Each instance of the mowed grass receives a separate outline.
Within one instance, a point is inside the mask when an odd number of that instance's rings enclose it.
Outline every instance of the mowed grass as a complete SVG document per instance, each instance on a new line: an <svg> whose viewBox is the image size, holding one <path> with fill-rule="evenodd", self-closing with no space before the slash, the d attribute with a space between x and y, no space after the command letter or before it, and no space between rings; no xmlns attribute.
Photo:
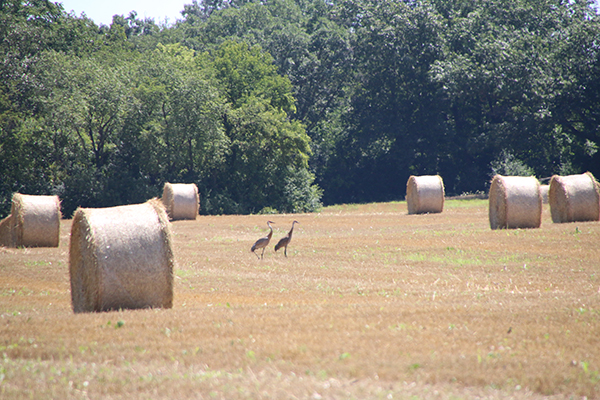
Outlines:
<svg viewBox="0 0 600 400"><path fill-rule="evenodd" d="M0 398L63 398L142 399L177 398L228 399L446 399L469 398L595 398L600 397L600 222L553 224L546 204L541 229L490 231L486 200L448 200L442 214L407 215L406 202L333 206L313 214L255 216L201 216L195 221L176 221L172 225L176 263L173 309L133 310L75 315L71 308L68 257L70 220L62 220L60 248L0 249ZM275 221L273 239L261 261L249 251L253 242L268 232L266 220ZM273 251L274 243L288 231L293 220L298 220L287 256Z"/></svg>

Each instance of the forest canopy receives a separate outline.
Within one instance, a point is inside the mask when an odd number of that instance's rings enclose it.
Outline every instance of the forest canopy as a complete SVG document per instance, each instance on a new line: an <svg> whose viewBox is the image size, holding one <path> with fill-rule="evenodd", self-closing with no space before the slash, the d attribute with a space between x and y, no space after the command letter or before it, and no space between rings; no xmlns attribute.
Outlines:
<svg viewBox="0 0 600 400"><path fill-rule="evenodd" d="M382 0L193 0L181 10L181 18L171 25L137 17L135 9L128 15L115 15L110 26L98 25L84 15L68 14L60 3L40 0L0 0L0 217L9 214L12 193L60 195L64 217L69 217L77 207L102 207L141 202L160 194L165 182L197 183L201 198L201 213L218 214L316 211L323 204L403 200L409 175L441 174L449 195L487 191L492 174L550 176L590 171L600 177L600 19L591 1L575 0Z"/></svg>

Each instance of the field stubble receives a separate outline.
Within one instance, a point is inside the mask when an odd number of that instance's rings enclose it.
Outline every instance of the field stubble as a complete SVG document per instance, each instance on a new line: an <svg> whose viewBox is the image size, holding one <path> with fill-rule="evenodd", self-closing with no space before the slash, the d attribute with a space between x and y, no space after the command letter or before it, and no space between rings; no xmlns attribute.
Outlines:
<svg viewBox="0 0 600 400"><path fill-rule="evenodd" d="M3 398L360 398L405 399L412 398L563 398L600 397L600 223L553 224L546 205L541 229L490 231L485 200L448 200L442 214L407 215L406 202L333 206L314 214L255 216L201 216L195 221L176 221L172 225L176 263L174 308L74 315L71 308L68 266L68 245L71 221L61 220L61 239L59 248L0 249L0 393ZM252 242L267 233L266 219L275 221L273 239L261 261L249 251ZM272 250L276 240L286 234L293 220L298 220L287 257Z"/></svg>

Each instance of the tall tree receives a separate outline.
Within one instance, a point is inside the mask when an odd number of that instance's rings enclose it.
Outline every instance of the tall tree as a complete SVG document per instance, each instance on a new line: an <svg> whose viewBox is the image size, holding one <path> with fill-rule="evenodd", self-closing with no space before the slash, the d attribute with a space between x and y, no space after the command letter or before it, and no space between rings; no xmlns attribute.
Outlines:
<svg viewBox="0 0 600 400"><path fill-rule="evenodd" d="M224 111L224 100L216 87L216 83L199 58L195 57L193 51L178 44L165 46L159 45L157 49L144 55L139 61L136 94L139 104L138 118L133 127L141 132L140 145L143 149L144 157L139 160L142 169L149 174L153 181L193 181L206 179L210 172L221 163L228 144L227 139L224 135L220 117Z"/></svg>
<svg viewBox="0 0 600 400"><path fill-rule="evenodd" d="M289 80L278 74L270 56L258 47L236 42L224 42L213 54L213 66L229 104L228 110L223 116L224 127L231 144L227 157L226 166L222 172L219 189L229 204L225 212L257 212L270 207L283 212L314 210L318 205L320 194L319 189L311 185L313 178L308 172L309 140L301 123L290 118L295 108Z"/></svg>
<svg viewBox="0 0 600 400"><path fill-rule="evenodd" d="M98 29L91 20L84 18L76 18L65 13L61 5L45 0L34 0L25 2L20 0L5 0L0 2L0 157L3 161L0 165L0 215L4 215L10 210L10 201L13 192L18 191L26 193L51 193L56 190L54 183L48 176L48 166L39 160L45 158L46 152L41 145L45 142L41 138L25 133L30 127L23 128L23 122L40 111L34 99L39 89L34 71L43 53L50 50L80 54L88 54L98 48L100 42Z"/></svg>
<svg viewBox="0 0 600 400"><path fill-rule="evenodd" d="M122 130L135 102L130 84L132 70L125 64L105 53L101 56L83 58L51 51L43 54L35 69L35 75L39 88L34 98L37 112L27 119L22 131L39 140L46 137L46 156L41 158L55 168L52 178L61 182L59 195L65 198L63 202L68 214L76 205L91 206L95 204L116 205L122 201L118 192L109 189Z"/></svg>
<svg viewBox="0 0 600 400"><path fill-rule="evenodd" d="M554 173L572 173L578 170L571 167L574 152L583 155L573 140L577 134L556 118L564 114L556 101L564 86L575 82L571 61L559 55L564 48L570 48L568 58L577 54L576 48L582 48L588 63L592 42L582 43L594 36L580 31L583 23L598 27L591 17L589 5L580 2L540 1L521 0L509 3L498 1L464 2L440 2L446 25L444 58L435 64L432 73L433 79L443 85L449 126L460 145L453 151L455 178L454 191L473 191L490 176L490 161L504 159L507 154L518 161L533 168L539 176L548 176Z"/></svg>
<svg viewBox="0 0 600 400"><path fill-rule="evenodd" d="M570 153L575 157L566 160L574 171L592 170L596 177L600 177L600 153L598 149L600 145L600 43L597 39L600 35L600 15L592 10L588 2L576 2L569 7L569 23L556 39L556 48L550 62L558 71L560 78L549 83L549 91L555 94L549 110L552 115L556 134L566 135L565 142L569 143Z"/></svg>
<svg viewBox="0 0 600 400"><path fill-rule="evenodd" d="M440 170L448 139L445 131L438 99L440 85L428 79L431 66L441 55L440 21L435 12L429 7L412 6L403 2L389 1L346 1L341 6L340 13L348 28L355 32L353 45L355 77L355 83L351 93L351 105L345 114L344 137L338 144L335 160L330 161L323 184L326 202L339 202L350 197L350 201L379 201L396 199L404 194L406 180L411 173L436 173Z"/></svg>

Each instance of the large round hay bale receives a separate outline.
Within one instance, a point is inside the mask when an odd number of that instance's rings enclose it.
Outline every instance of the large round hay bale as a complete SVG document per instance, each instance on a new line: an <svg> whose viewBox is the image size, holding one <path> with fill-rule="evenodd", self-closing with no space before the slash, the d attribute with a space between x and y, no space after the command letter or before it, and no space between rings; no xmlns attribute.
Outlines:
<svg viewBox="0 0 600 400"><path fill-rule="evenodd" d="M425 175L423 176L410 176L407 183L407 193L406 197L408 210L408 214L433 213L441 213L443 209L445 194L443 180L439 175Z"/></svg>
<svg viewBox="0 0 600 400"><path fill-rule="evenodd" d="M0 222L0 246L9 247L16 247L16 237L12 215L10 214Z"/></svg>
<svg viewBox="0 0 600 400"><path fill-rule="evenodd" d="M539 181L534 177L506 176L497 175L493 178L489 193L489 222L492 229L539 228L541 224L542 208L542 199L539 186Z"/></svg>
<svg viewBox="0 0 600 400"><path fill-rule="evenodd" d="M173 272L174 264L170 226L167 215L161 202L155 198L145 203L101 209L89 209L79 208L75 213L72 224L69 265L72 302L74 313L105 311L123 309L156 308L171 308L173 299Z"/></svg>
<svg viewBox="0 0 600 400"><path fill-rule="evenodd" d="M199 198L197 186L194 184L177 184L165 183L163 190L162 200L165 206L170 219L173 220L183 220L196 219L198 214L199 202Z"/></svg>
<svg viewBox="0 0 600 400"><path fill-rule="evenodd" d="M560 176L556 175L552 177L550 184L549 195L549 200L551 211L551 216L554 223L560 223L580 221L598 221L600 218L600 198L599 187L594 177L591 173L587 173L578 175Z"/></svg>
<svg viewBox="0 0 600 400"><path fill-rule="evenodd" d="M60 209L60 201L58 196L27 195L16 193L12 197L11 220L14 242L15 247L58 247L59 243L60 223L61 214Z"/></svg>

